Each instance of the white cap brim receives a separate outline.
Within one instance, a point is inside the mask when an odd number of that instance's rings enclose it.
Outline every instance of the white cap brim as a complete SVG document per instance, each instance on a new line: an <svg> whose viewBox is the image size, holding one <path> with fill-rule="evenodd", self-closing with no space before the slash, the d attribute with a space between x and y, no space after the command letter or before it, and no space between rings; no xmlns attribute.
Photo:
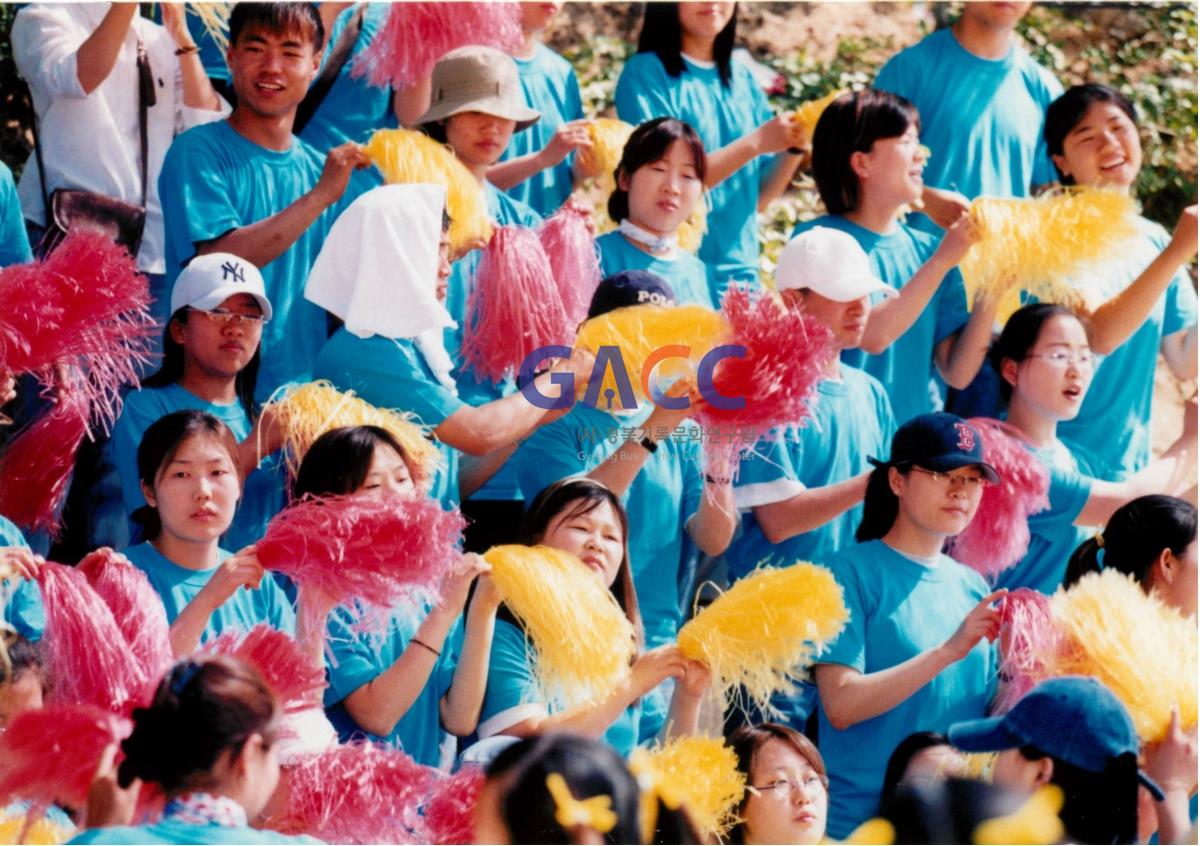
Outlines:
<svg viewBox="0 0 1200 846"><path fill-rule="evenodd" d="M272 309L269 300L263 295L251 291L247 291L245 285L229 285L212 290L194 301L182 304L198 310L210 310L217 307L228 298L240 294L248 294L254 297L261 309L264 320L270 321L272 317Z"/></svg>

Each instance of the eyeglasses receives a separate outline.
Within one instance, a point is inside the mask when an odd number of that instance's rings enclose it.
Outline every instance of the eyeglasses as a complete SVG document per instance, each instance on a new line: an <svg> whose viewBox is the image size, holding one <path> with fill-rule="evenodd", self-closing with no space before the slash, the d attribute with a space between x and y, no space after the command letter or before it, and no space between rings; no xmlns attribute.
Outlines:
<svg viewBox="0 0 1200 846"><path fill-rule="evenodd" d="M200 314L222 326L245 324L252 326L263 326L267 321L262 314L248 314L240 312L233 312L223 309L204 310L188 307L190 311Z"/></svg>
<svg viewBox="0 0 1200 846"><path fill-rule="evenodd" d="M803 787L805 791L810 791L824 785L818 775L807 776L802 782L797 782L787 779L777 779L767 784L760 786L751 786L751 790L765 797L772 796L784 799L792 797Z"/></svg>
<svg viewBox="0 0 1200 846"><path fill-rule="evenodd" d="M914 465L910 469L930 476L937 484L951 489L961 486L965 491L972 492L981 489L987 485L988 481L981 476L965 475L955 475L948 472L930 470Z"/></svg>
<svg viewBox="0 0 1200 846"><path fill-rule="evenodd" d="M1040 358L1059 368L1066 369L1069 365L1082 369L1089 370L1095 367L1097 357L1089 351L1072 352L1061 350L1048 353L1030 353L1025 358Z"/></svg>

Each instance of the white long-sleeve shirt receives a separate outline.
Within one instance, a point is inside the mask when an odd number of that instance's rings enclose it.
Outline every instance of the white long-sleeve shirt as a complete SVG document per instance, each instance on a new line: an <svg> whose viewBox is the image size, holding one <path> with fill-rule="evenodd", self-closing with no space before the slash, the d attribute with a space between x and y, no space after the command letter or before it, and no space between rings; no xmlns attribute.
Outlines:
<svg viewBox="0 0 1200 846"><path fill-rule="evenodd" d="M75 3L71 4L35 4L18 11L11 34L16 65L31 89L46 172L47 192L60 188L81 189L141 204L137 52L138 37L144 42L155 83L156 104L148 109L147 124L148 154L145 230L138 257L138 267L149 274L165 271L163 215L157 192L158 175L167 150L175 135L193 126L223 118L232 110L222 99L219 112L185 107L179 58L174 55L176 44L163 26L139 16L133 20L111 73L91 94L85 94L77 74L78 49L97 28L110 8L110 3ZM17 186L24 217L44 226L46 216L35 154L31 154Z"/></svg>

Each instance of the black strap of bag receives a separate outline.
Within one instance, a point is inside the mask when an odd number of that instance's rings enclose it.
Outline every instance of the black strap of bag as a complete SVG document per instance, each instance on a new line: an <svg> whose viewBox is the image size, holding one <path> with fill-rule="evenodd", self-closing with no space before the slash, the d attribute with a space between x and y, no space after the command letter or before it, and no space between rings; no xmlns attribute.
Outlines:
<svg viewBox="0 0 1200 846"><path fill-rule="evenodd" d="M349 59L361 31L366 10L366 4L361 2L333 47L322 71L311 87L297 109L292 132L298 135L309 122L325 98Z"/></svg>

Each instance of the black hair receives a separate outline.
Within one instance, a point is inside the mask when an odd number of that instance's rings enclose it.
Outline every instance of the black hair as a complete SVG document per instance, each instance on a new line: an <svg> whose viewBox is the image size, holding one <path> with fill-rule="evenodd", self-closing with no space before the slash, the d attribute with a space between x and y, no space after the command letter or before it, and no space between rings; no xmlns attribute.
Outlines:
<svg viewBox="0 0 1200 846"><path fill-rule="evenodd" d="M881 807L891 799L903 783L909 766L916 755L927 749L942 746L951 747L946 735L930 731L921 731L909 735L896 746L889 759L885 771L880 798Z"/></svg>
<svg viewBox="0 0 1200 846"><path fill-rule="evenodd" d="M415 466L398 440L387 429L372 425L335 428L325 432L312 443L300 464L292 490L292 500L299 500L306 496L322 496L352 494L365 482L376 448L382 445L392 448L407 465L416 485L421 481L420 468Z"/></svg>
<svg viewBox="0 0 1200 846"><path fill-rule="evenodd" d="M1090 340L1090 324L1067 306L1051 303L1031 303L1020 308L1009 317L999 337L993 345L989 353L991 363L1000 378L1000 389L1002 398L1006 405L1011 399L1013 386L1003 377L1003 364L1004 360L1023 361L1037 342L1045 323L1056 317L1069 317L1079 321L1083 326Z"/></svg>
<svg viewBox="0 0 1200 846"><path fill-rule="evenodd" d="M260 26L276 32L299 31L310 37L315 52L319 52L324 44L325 30L316 3L306 2L238 2L233 5L228 22L228 41L231 46L236 45L243 29L253 26Z"/></svg>
<svg viewBox="0 0 1200 846"><path fill-rule="evenodd" d="M739 772L745 776L746 784L752 786L753 770L758 753L769 742L778 741L786 744L809 763L818 774L824 787L828 792L829 780L823 759L815 744L805 735L786 725L770 722L739 727L730 737L729 742L737 757ZM744 794L737 808L738 821L728 833L728 842L734 844L744 844L746 833L744 814L745 807L752 794L748 789Z"/></svg>
<svg viewBox="0 0 1200 846"><path fill-rule="evenodd" d="M421 124L415 128L422 132L433 140L444 145L449 144L446 129L446 120L431 121L427 123Z"/></svg>
<svg viewBox="0 0 1200 846"><path fill-rule="evenodd" d="M703 184L707 171L707 158L703 143L695 129L685 122L674 118L660 117L641 124L631 134L623 149L621 159L613 175L618 187L609 196L607 208L610 218L618 222L629 216L629 203L628 192L619 187L621 173L630 178L639 168L662 159L674 142L683 141L689 148L697 175Z"/></svg>
<svg viewBox="0 0 1200 846"><path fill-rule="evenodd" d="M133 709L134 731L120 744L125 756L118 769L118 782L126 788L136 779L158 784L168 793L207 787L213 766L227 750L237 755L251 735L260 734L268 747L274 742L279 710L276 699L257 669L236 659L224 656L185 660L174 666L160 683L149 707Z"/></svg>
<svg viewBox="0 0 1200 846"><path fill-rule="evenodd" d="M530 545L537 544L554 518L569 508L571 517L589 513L606 502L611 505L620 525L623 535L623 556L611 590L634 629L636 641L639 651L643 643L643 629L628 550L629 525L627 513L619 497L603 484L587 478L570 478L560 480L544 488L528 506L521 528L519 542Z"/></svg>
<svg viewBox="0 0 1200 846"><path fill-rule="evenodd" d="M603 838L604 843L642 843L640 791L636 780L618 753L604 742L566 733L553 733L521 740L503 750L486 769L488 781L504 783L504 791L498 803L501 817L509 830L512 843L570 844L574 842L574 832L565 829L556 819L556 805L546 786L547 778L552 774L560 775L575 798L581 800L603 795L609 797L618 822ZM699 843L699 839L681 814L670 811L659 801L655 843Z"/></svg>
<svg viewBox="0 0 1200 846"><path fill-rule="evenodd" d="M1138 767L1136 753L1125 753L1112 758L1102 772L1090 771L1051 755L1032 745L1020 747L1020 753L1026 760L1033 761L1049 757L1054 762L1050 782L1063 790L1064 802L1059 814L1071 842L1105 844L1128 844L1137 841Z"/></svg>
<svg viewBox="0 0 1200 846"><path fill-rule="evenodd" d="M864 496L862 517L855 535L856 541L861 543L882 538L890 531L899 513L899 499L891 487L889 477L890 465L885 465L874 467L869 476L866 492ZM910 465L895 465L898 472L907 476L911 469Z"/></svg>
<svg viewBox="0 0 1200 846"><path fill-rule="evenodd" d="M911 127L920 128L920 118L916 107L906 98L873 88L842 95L824 110L814 129L812 143L812 173L823 203L830 214L843 215L855 210L861 202L861 185L849 162L853 152L870 152L876 140L900 137Z"/></svg>
<svg viewBox="0 0 1200 846"><path fill-rule="evenodd" d="M186 306L174 311L164 328L163 337L163 358L159 370L141 380L141 387L161 388L176 384L184 376L185 362L185 349L172 337L171 328L173 323L186 325L191 308ZM249 419L253 422L257 417L257 407L254 399L261 360L261 340L248 363L235 377L235 392Z"/></svg>
<svg viewBox="0 0 1200 846"><path fill-rule="evenodd" d="M679 2L647 2L644 7L642 24L636 53L655 53L669 76L679 78L686 70L685 61L682 56L683 30L679 18ZM716 36L713 47L713 59L724 87L728 89L731 83L732 54L735 41L738 10L735 5L733 14L725 27Z"/></svg>
<svg viewBox="0 0 1200 846"><path fill-rule="evenodd" d="M945 780L921 781L903 785L881 806L880 816L892 824L895 834L893 842L897 844L957 844L974 842L975 830L987 820L1010 815L1018 811L1025 801L1023 796L999 786L970 779L952 778ZM1078 842L1107 842L1086 840Z"/></svg>
<svg viewBox="0 0 1200 846"><path fill-rule="evenodd" d="M1180 557L1197 538L1197 508L1190 503L1175 497L1157 494L1138 497L1123 505L1112 514L1102 533L1102 541L1094 537L1081 544L1071 556L1063 583L1063 588L1069 588L1086 574L1104 569L1113 569L1133 577L1146 591L1150 589L1153 567L1165 548ZM1103 568L1099 559L1103 548Z"/></svg>
<svg viewBox="0 0 1200 846"><path fill-rule="evenodd" d="M1088 83L1071 87L1048 106L1044 126L1044 136L1049 154L1053 156L1063 156L1065 138L1073 131L1094 103L1111 103L1125 113L1136 127L1138 123L1137 111L1132 102L1118 91L1102 84ZM1060 181L1064 184L1073 184L1073 179L1059 170Z"/></svg>
<svg viewBox="0 0 1200 846"><path fill-rule="evenodd" d="M182 444L194 437L208 437L222 445L227 450L241 486L242 480L238 441L226 425L212 414L196 410L180 410L163 416L148 427L143 435L137 451L138 480L151 489L155 488L159 472L173 457ZM143 537L147 540L155 540L163 529L157 509L148 504L136 510L131 517L143 526Z"/></svg>
<svg viewBox="0 0 1200 846"><path fill-rule="evenodd" d="M13 630L5 629L0 632L0 685L14 682L27 673L35 673L38 677L40 685L44 692L48 687L48 680L45 667L45 662L40 643L33 642Z"/></svg>

